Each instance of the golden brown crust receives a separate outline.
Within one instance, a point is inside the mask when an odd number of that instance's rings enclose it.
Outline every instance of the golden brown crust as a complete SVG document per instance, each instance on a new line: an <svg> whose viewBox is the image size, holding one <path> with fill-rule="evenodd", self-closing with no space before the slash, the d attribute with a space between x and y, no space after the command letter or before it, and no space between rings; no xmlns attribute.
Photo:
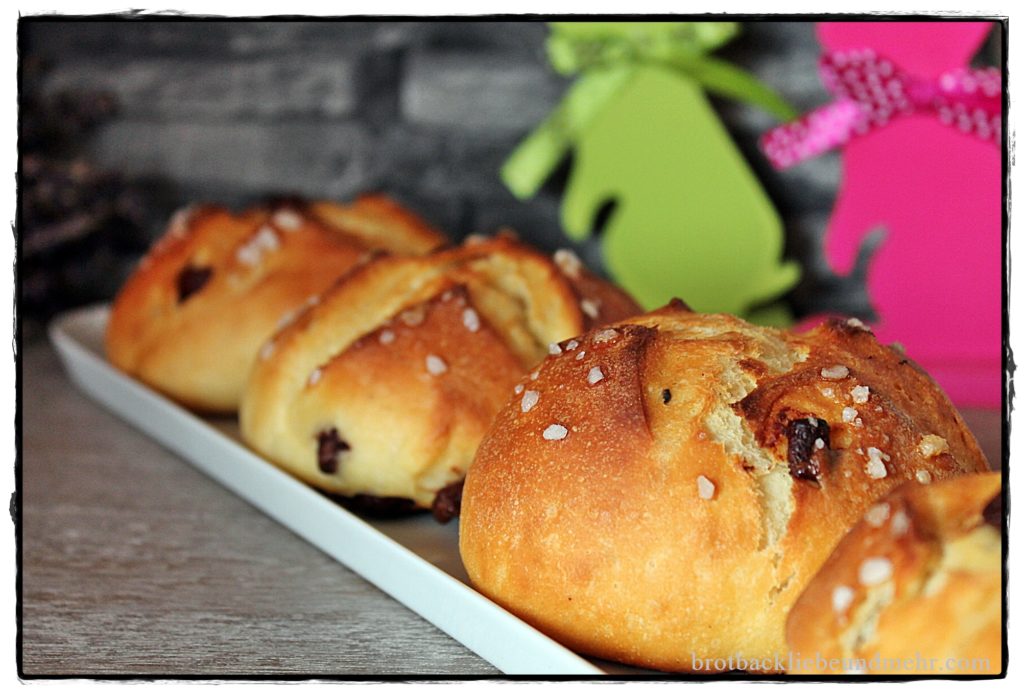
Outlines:
<svg viewBox="0 0 1024 693"><path fill-rule="evenodd" d="M310 202L307 207L309 213L327 225L342 230L358 239L362 245L398 254L424 254L445 245L448 241L441 232L385 195L375 194L360 195L350 206L330 201Z"/></svg>
<svg viewBox="0 0 1024 693"><path fill-rule="evenodd" d="M359 494L412 499L422 507L429 507L440 489L461 479L492 417L508 397L517 379L547 353L549 343L579 333L586 323L573 282L550 259L504 235L419 257L380 257L351 271L267 344L263 359L255 366L241 409L242 434L249 444L306 482L337 495L351 496ZM344 444L334 443L332 429Z"/></svg>
<svg viewBox="0 0 1024 693"><path fill-rule="evenodd" d="M444 242L441 236L390 203L378 199L370 209L360 200L349 214L364 225L373 225L373 234L364 233L353 223L342 227L317 216L301 201L283 202L234 214L222 207L206 206L179 211L163 238L152 249L116 297L106 336L107 355L114 365L188 406L205 411L230 412L237 408L248 371L263 340L274 332L280 319L322 291L374 247L416 253L425 252ZM312 208L330 204L333 209L347 209L332 203L315 203Z"/></svg>
<svg viewBox="0 0 1024 693"><path fill-rule="evenodd" d="M635 315L639 309L634 299L620 288L604 280L589 270L571 250L562 249L554 252L553 259L560 270L569 280L584 317L584 329L588 330L599 326Z"/></svg>
<svg viewBox="0 0 1024 693"><path fill-rule="evenodd" d="M642 666L685 671L694 667L692 657L773 656L784 653L784 620L789 607L840 537L875 499L921 471L937 479L987 468L984 458L954 409L929 379L867 333L834 323L801 336L752 326L730 316L696 314L677 303L606 329L593 331L544 361L535 381L520 381L540 397L525 414L517 397L502 409L479 449L464 486L459 548L470 578L481 591L546 632L582 652ZM803 450L819 464L816 476L793 478L788 457L794 432L814 431ZM923 434L942 435L950 451L927 458L914 451ZM827 421L831 446L815 446Z"/></svg>
<svg viewBox="0 0 1024 693"><path fill-rule="evenodd" d="M927 485L909 482L875 504L841 541L795 603L787 621L787 639L791 650L805 653L803 658L814 665L792 673L834 674L862 659L869 674L997 674L1001 672L1002 590L1000 531L982 518L987 505L1001 493L1000 472L971 475ZM915 663L910 666L890 665L876 672L868 668L875 659Z"/></svg>

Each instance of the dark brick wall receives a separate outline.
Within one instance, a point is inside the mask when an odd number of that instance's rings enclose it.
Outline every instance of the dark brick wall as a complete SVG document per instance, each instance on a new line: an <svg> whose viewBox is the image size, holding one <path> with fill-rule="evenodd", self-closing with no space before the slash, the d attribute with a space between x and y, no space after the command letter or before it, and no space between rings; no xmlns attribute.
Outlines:
<svg viewBox="0 0 1024 693"><path fill-rule="evenodd" d="M87 154L97 164L131 178L161 181L166 193L152 203L166 216L173 206L200 199L239 205L270 192L291 192L344 199L364 190L387 190L457 237L508 225L546 249L566 245L557 224L558 197L553 185L532 201L517 202L498 181L497 169L516 143L557 103L568 82L550 71L544 55L545 24L537 22L312 22L134 21L108 22L23 22L23 55L44 58L52 67L45 79L45 91L107 89L116 96L120 111L85 142ZM824 156L782 174L771 170L756 150L756 137L774 122L771 117L744 105L715 101L727 125L772 196L787 223L787 252L802 258L808 276L789 298L799 313L827 305L862 311L866 305L855 281L830 277L820 257L820 240L840 177L837 155ZM818 50L811 23L748 23L740 37L718 54L756 73L803 111L827 100L816 74ZM591 247L583 251L591 261L599 260Z"/></svg>

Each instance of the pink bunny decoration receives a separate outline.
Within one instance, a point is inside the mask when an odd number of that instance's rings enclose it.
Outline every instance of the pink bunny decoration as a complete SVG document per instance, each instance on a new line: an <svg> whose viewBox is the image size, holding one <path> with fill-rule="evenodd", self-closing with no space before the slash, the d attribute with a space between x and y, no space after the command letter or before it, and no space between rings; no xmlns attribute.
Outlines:
<svg viewBox="0 0 1024 693"><path fill-rule="evenodd" d="M825 240L825 253L836 272L849 273L865 235L881 226L886 235L868 267L867 290L879 319L872 329L882 342L901 342L909 356L921 364L959 405L995 407L1002 401L1001 380L1002 319L1001 296L1002 161L1001 138L1001 79L995 70L967 70L967 64L993 26L990 22L831 22L818 24L818 34L825 51L822 61L823 79L838 101L765 135L761 145L776 166L784 167L835 146L842 146L842 181Z"/></svg>

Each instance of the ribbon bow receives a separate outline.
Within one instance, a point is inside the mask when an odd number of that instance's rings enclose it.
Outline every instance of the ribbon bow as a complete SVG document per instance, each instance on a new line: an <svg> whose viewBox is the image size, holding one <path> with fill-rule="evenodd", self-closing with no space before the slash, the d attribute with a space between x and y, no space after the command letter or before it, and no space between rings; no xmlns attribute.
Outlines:
<svg viewBox="0 0 1024 693"><path fill-rule="evenodd" d="M820 61L821 76L826 89L837 98L834 102L814 110L796 121L776 127L761 137L760 147L776 169L783 169L844 144L851 138L884 126L894 118L913 113L928 113L934 115L943 123L984 140L999 144L1001 140L1002 85L1000 72L996 68L973 69L961 68L944 73L936 79L919 78L901 69L894 62L869 50L826 53Z"/></svg>
<svg viewBox="0 0 1024 693"><path fill-rule="evenodd" d="M795 117L795 111L772 90L741 69L707 54L733 38L739 31L738 24L731 22L553 22L547 45L548 56L555 70L564 75L581 74L559 105L515 150L502 168L502 178L511 191L521 199L532 196L565 156L578 136L637 70L647 66L656 66L674 71L699 83L707 90L730 98L748 101L783 119Z"/></svg>

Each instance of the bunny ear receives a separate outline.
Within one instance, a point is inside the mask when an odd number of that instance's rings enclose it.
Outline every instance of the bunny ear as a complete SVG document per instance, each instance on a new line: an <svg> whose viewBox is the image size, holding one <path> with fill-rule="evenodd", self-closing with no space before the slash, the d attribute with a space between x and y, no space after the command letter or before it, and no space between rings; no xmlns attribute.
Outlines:
<svg viewBox="0 0 1024 693"><path fill-rule="evenodd" d="M818 24L818 37L825 49L834 51L870 48L891 59L908 71L923 77L937 77L947 70L965 66L976 52L987 35L997 23L991 22L934 21L930 22L826 22Z"/></svg>

